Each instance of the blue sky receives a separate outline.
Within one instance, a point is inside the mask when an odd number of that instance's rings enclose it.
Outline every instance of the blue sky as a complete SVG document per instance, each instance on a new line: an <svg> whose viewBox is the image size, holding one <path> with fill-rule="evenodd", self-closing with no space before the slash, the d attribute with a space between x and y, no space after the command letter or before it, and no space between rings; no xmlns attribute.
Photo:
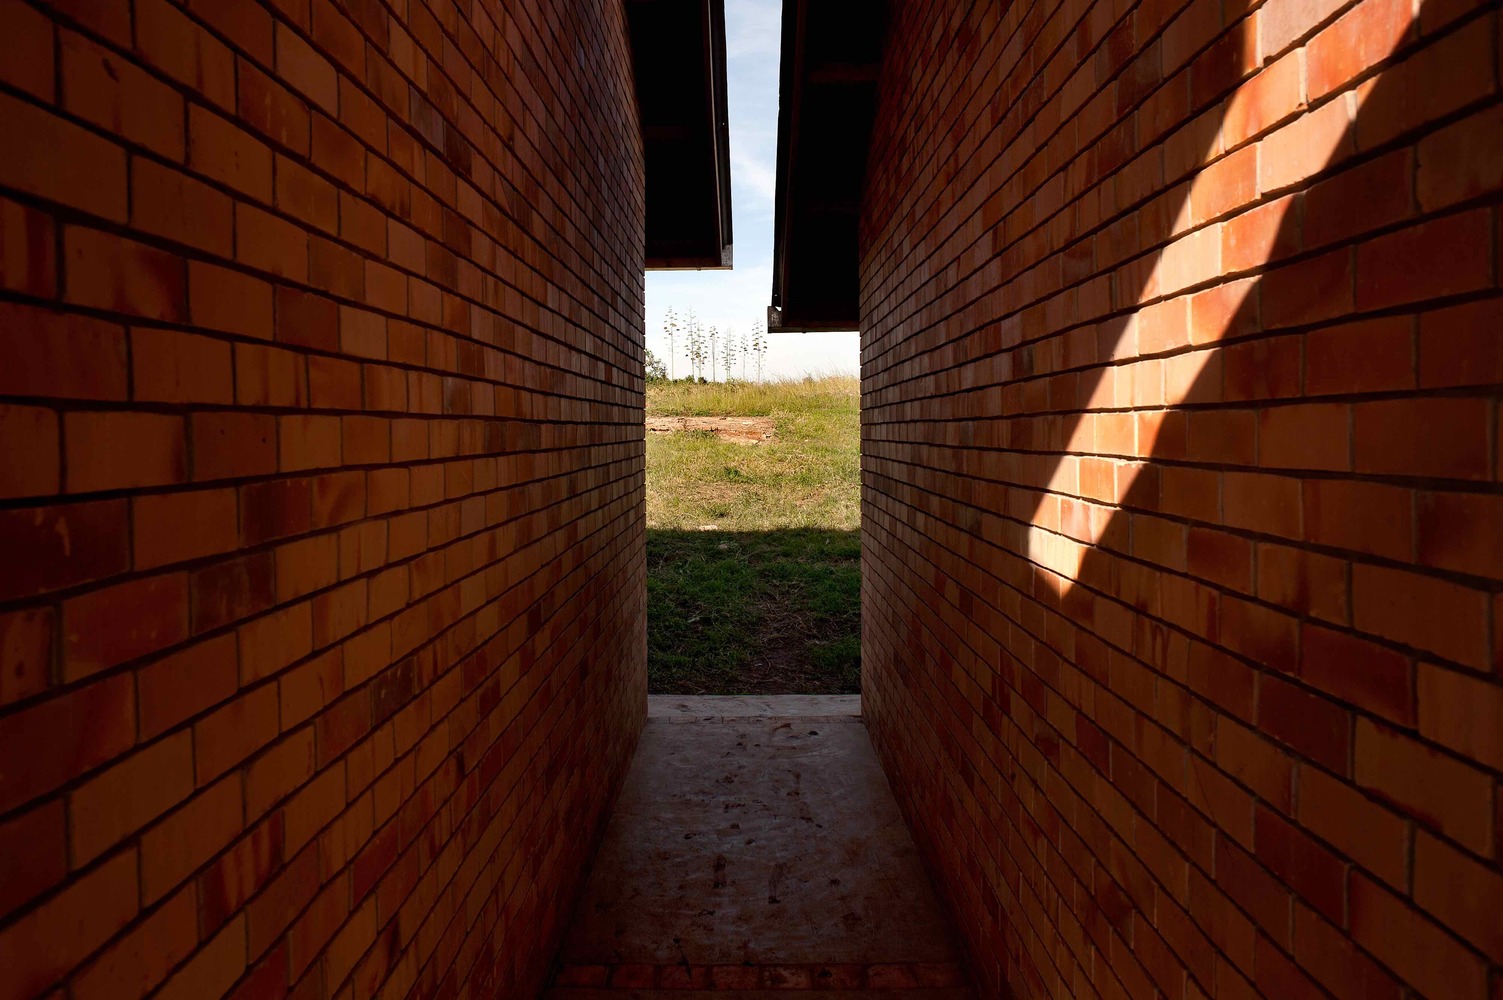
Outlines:
<svg viewBox="0 0 1503 1000"><path fill-rule="evenodd" d="M670 306L680 317L692 309L703 324L745 333L754 322L763 321L770 300L777 130L781 0L726 0L727 64L735 268L731 271L649 271L646 282L647 346L667 363L668 349L663 330L664 317ZM771 376L835 373L856 374L859 365L856 333L812 333L771 335L764 374ZM674 372L681 377L689 370L680 338Z"/></svg>

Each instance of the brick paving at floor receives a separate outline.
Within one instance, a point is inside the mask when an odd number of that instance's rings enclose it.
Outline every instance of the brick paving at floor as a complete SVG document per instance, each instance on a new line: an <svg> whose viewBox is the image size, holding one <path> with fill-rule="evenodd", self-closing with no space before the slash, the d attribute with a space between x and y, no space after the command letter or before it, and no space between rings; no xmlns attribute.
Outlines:
<svg viewBox="0 0 1503 1000"><path fill-rule="evenodd" d="M654 696L636 757L560 953L550 1000L715 996L770 997L810 990L831 998L870 995L956 1000L972 997L960 953L870 744L856 697L788 696L761 698Z"/></svg>

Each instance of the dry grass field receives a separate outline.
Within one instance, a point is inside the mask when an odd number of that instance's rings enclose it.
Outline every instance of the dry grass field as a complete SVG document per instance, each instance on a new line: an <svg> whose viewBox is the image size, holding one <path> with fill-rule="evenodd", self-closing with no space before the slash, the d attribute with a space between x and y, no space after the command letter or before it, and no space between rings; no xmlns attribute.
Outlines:
<svg viewBox="0 0 1503 1000"><path fill-rule="evenodd" d="M707 430L652 434L647 441L648 588L649 684L654 693L709 694L848 693L859 690L859 384L855 378L835 377L748 384L653 383L648 388L648 416L769 417L774 425L773 438L757 445L723 440Z"/></svg>

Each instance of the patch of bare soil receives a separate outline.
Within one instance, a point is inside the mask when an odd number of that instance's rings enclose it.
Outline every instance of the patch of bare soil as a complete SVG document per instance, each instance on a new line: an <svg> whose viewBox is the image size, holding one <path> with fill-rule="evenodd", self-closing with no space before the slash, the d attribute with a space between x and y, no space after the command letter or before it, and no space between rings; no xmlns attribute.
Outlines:
<svg viewBox="0 0 1503 1000"><path fill-rule="evenodd" d="M754 445L772 441L775 427L772 417L647 417L646 428L649 433L696 432L707 432L715 434L720 440L740 444Z"/></svg>

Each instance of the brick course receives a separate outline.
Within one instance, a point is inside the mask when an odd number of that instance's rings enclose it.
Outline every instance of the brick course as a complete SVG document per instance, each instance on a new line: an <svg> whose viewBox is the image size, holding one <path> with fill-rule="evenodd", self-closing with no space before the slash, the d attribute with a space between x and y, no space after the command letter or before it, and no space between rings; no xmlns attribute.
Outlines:
<svg viewBox="0 0 1503 1000"><path fill-rule="evenodd" d="M0 404L0 552L0 997L485 997L536 993L645 716L643 520L643 160L622 5L554 0L0 0Z"/></svg>
<svg viewBox="0 0 1503 1000"><path fill-rule="evenodd" d="M1499 451L1500 18L1497 4L1395 0L962 3L904 0L893 5L862 205L864 712L896 791L953 909L982 987L1023 997L1427 996L1485 1000L1503 990L1503 823L1500 654Z"/></svg>

